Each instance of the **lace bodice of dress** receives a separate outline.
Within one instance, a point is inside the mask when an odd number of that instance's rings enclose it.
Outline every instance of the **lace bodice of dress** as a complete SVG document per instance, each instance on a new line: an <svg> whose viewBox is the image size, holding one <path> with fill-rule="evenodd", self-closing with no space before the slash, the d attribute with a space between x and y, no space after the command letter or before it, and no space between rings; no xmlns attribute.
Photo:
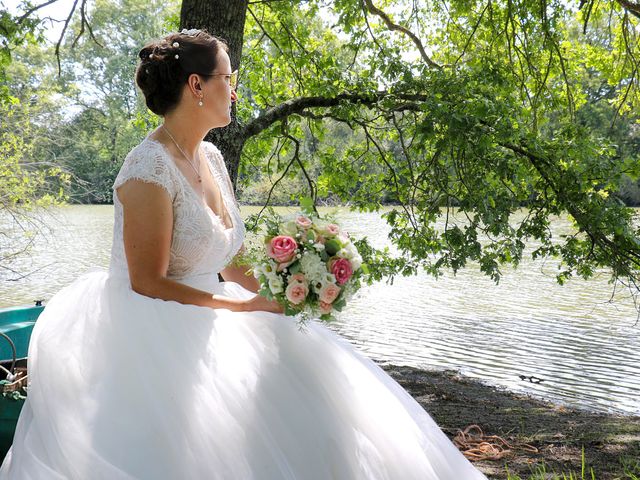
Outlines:
<svg viewBox="0 0 640 480"><path fill-rule="evenodd" d="M128 275L123 239L123 208L118 198L116 189L128 181L133 179L155 184L164 188L171 199L173 207L173 228L168 271L168 277L178 279L221 271L235 255L242 244L244 236L244 226L221 153L214 145L208 142L202 142L201 151L206 157L209 168L218 185L226 208L233 222L233 227L227 229L221 219L205 204L185 178L161 143L147 138L128 154L114 183L114 226L112 251L110 269L111 273Z"/></svg>

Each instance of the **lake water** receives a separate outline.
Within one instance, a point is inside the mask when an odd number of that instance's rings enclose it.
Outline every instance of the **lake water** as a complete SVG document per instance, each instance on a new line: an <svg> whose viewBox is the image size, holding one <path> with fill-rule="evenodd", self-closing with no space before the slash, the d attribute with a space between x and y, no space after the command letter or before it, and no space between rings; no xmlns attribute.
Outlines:
<svg viewBox="0 0 640 480"><path fill-rule="evenodd" d="M640 324L629 292L617 291L614 303L609 302L613 289L604 273L589 281L573 280L563 287L555 282L556 263L552 260L536 261L525 259L517 270L506 268L500 284L496 285L473 265L455 275L447 274L437 280L425 274L395 280L392 286L382 283L363 289L331 327L354 343L363 353L379 361L430 369L455 369L468 376L515 391L526 392L559 403L601 411L640 414ZM5 280L0 281L0 307L29 303L37 298L46 300L88 269L108 267L113 220L113 206L70 206L57 209L46 220L52 231L38 237L27 256L20 257L11 267L27 277L18 279L18 274L4 272ZM368 235L377 246L386 244L387 224L376 214L364 214L340 211L340 222L355 236ZM569 223L559 218L553 225L555 235L569 230ZM522 381L520 375L543 378L539 384ZM256 210L248 207L242 213L251 213Z"/></svg>

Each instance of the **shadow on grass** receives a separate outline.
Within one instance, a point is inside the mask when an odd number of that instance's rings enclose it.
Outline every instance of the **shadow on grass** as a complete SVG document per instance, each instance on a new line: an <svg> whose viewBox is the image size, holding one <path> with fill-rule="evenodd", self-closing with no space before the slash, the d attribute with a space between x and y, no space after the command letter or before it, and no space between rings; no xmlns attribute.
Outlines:
<svg viewBox="0 0 640 480"><path fill-rule="evenodd" d="M497 435L516 447L500 460L486 460L474 462L476 466L492 479L507 479L507 466L512 478L529 478L543 464L546 472L565 473L569 478L569 471L578 475L573 478L581 478L583 455L587 474L593 469L596 480L635 479L628 471L640 472L633 465L640 457L640 417L594 413L589 411L568 409L522 395L495 388L461 376L454 372L433 372L402 366L382 366L385 370L417 400L431 415L450 438L471 424L478 424L486 435ZM516 446L520 443L527 443L539 449L537 454ZM591 479L591 475L584 474L586 479ZM537 478L554 478L546 475Z"/></svg>

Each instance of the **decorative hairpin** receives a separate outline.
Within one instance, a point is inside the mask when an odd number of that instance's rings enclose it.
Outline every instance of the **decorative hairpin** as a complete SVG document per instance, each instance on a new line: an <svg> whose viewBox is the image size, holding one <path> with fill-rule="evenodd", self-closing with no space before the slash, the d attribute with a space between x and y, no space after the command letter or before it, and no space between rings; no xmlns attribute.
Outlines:
<svg viewBox="0 0 640 480"><path fill-rule="evenodd" d="M174 42L172 45L173 48L179 48L179 46L180 46L178 42Z"/></svg>
<svg viewBox="0 0 640 480"><path fill-rule="evenodd" d="M180 33L184 35L191 36L195 36L201 32L201 30L197 29L182 29Z"/></svg>

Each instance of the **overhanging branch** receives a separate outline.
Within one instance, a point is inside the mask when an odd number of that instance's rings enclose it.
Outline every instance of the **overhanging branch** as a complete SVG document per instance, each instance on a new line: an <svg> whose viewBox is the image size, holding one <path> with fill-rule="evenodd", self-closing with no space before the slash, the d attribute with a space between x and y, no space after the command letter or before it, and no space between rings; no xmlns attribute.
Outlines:
<svg viewBox="0 0 640 480"><path fill-rule="evenodd" d="M572 215L580 229L590 237L591 241L606 253L612 259L611 264L625 269L627 275L633 282L637 279L632 269L640 267L640 251L636 245L629 247L619 247L616 241L606 236L602 231L592 224L587 214L566 197L548 171L549 164L548 160L532 152L524 146L507 143L498 143L503 147L515 153L528 159L532 165L552 190L557 198L562 202L562 207ZM617 277L621 272L616 272Z"/></svg>
<svg viewBox="0 0 640 480"><path fill-rule="evenodd" d="M243 138L247 139L258 134L276 122L285 119L291 115L300 113L311 108L334 107L343 103L360 104L364 106L372 106L384 98L393 95L393 98L404 101L424 101L431 97L427 95L406 93L392 94L386 91L379 91L369 93L341 94L331 97L316 96L310 97L300 97L289 100L267 110L261 115L245 125L242 131ZM413 109L412 105L406 103L402 106L406 109Z"/></svg>
<svg viewBox="0 0 640 480"><path fill-rule="evenodd" d="M634 2L627 0L614 0L619 4L626 10L630 13L638 18L640 18L640 3Z"/></svg>

